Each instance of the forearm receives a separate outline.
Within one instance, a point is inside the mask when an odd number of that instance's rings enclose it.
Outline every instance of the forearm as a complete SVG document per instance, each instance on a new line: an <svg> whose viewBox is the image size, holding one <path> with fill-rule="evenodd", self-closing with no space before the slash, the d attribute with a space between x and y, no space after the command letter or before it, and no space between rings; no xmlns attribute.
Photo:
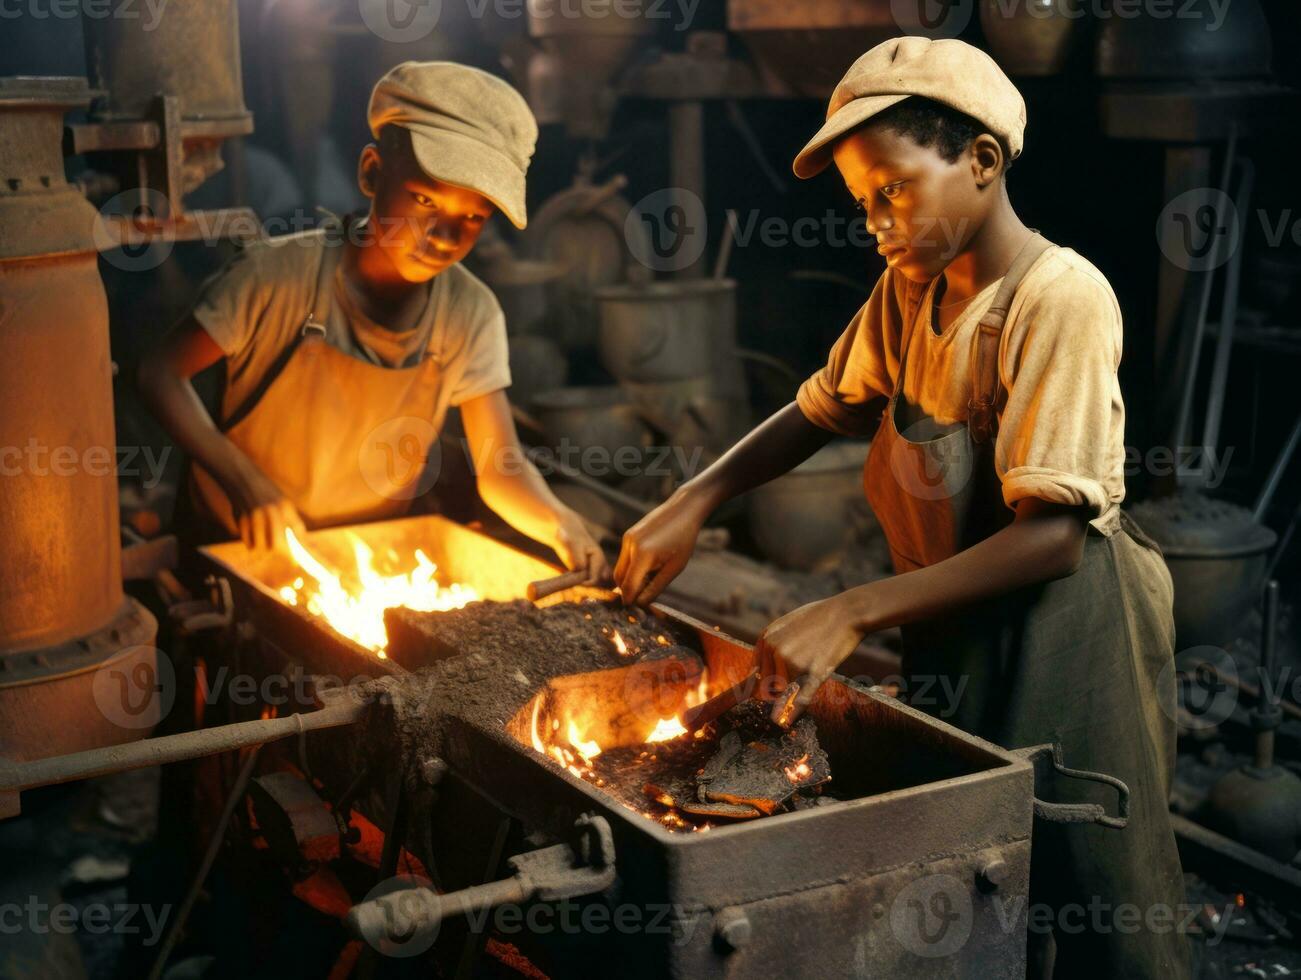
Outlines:
<svg viewBox="0 0 1301 980"><path fill-rule="evenodd" d="M677 493L706 516L723 503L787 472L811 456L830 441L832 434L809 421L793 401L774 414L748 434L701 474L683 485Z"/></svg>
<svg viewBox="0 0 1301 980"><path fill-rule="evenodd" d="M485 504L511 526L528 537L554 548L558 544L557 535L561 515L569 509L557 498L536 468L521 452L519 462L504 473L501 467L488 467L477 474L477 489Z"/></svg>
<svg viewBox="0 0 1301 980"><path fill-rule="evenodd" d="M142 365L140 373L140 392L144 402L179 448L204 467L225 487L244 479L252 463L217 427L189 380L168 371L164 365L151 358Z"/></svg>
<svg viewBox="0 0 1301 980"><path fill-rule="evenodd" d="M1086 529L1085 519L1078 510L1054 507L1038 501L1023 501L1016 521L982 541L944 561L851 590L844 594L852 616L865 633L946 615L965 606L1003 596L1021 588L1073 574L1081 559Z"/></svg>

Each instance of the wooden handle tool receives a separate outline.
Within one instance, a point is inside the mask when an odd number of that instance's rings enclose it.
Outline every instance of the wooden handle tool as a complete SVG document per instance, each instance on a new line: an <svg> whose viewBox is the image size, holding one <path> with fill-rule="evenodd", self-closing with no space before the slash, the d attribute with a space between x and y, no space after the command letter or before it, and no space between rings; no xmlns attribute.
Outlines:
<svg viewBox="0 0 1301 980"><path fill-rule="evenodd" d="M588 577L588 572L584 569L578 569L549 578L531 582L527 585L526 594L529 601L535 601L572 587L584 584Z"/></svg>

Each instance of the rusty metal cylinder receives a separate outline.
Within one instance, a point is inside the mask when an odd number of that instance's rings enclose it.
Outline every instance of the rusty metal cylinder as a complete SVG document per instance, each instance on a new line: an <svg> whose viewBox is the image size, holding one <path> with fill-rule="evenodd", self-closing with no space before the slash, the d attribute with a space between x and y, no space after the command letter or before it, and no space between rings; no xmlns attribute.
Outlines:
<svg viewBox="0 0 1301 980"><path fill-rule="evenodd" d="M232 135L251 132L251 115L244 105L240 59L236 0L168 0L167 4L154 5L109 0L110 15L92 15L88 8L82 19L90 83L107 93L95 102L94 117L105 122L145 118L154 100L163 93L180 99L182 119L189 124L202 123L208 135Z"/></svg>
<svg viewBox="0 0 1301 980"><path fill-rule="evenodd" d="M55 645L95 630L113 618L122 604L113 412L106 295L98 273L93 229L97 215L93 207L63 179L62 116L69 109L86 103L89 93L83 79L0 79L0 529L0 652Z"/></svg>

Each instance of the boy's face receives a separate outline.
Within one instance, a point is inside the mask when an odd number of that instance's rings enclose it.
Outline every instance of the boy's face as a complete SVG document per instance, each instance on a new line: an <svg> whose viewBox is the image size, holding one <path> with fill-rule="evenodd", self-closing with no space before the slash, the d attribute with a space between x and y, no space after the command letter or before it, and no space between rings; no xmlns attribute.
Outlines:
<svg viewBox="0 0 1301 980"><path fill-rule="evenodd" d="M971 146L951 163L935 149L921 144L882 125L866 125L844 137L833 148L833 158L849 190L867 215L867 225L888 265L911 280L926 283L937 276L966 246L982 223L995 196L981 191L989 184Z"/></svg>
<svg viewBox="0 0 1301 980"><path fill-rule="evenodd" d="M410 149L386 144L384 150L371 146L364 151L360 165L362 190L372 200L371 217L375 225L375 241L399 278L410 283L424 283L464 258L471 250L496 207L483 195L464 187L443 182L424 173Z"/></svg>

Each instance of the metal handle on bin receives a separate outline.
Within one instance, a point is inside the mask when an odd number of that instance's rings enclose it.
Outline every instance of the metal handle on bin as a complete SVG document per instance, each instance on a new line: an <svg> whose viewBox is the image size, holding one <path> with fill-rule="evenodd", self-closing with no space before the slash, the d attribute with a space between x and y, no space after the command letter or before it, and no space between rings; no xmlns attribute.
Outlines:
<svg viewBox="0 0 1301 980"><path fill-rule="evenodd" d="M416 934L437 928L445 917L536 899L551 901L594 894L611 887L616 875L612 831L604 817L587 813L575 821L578 839L573 845L563 843L517 855L507 860L514 872L512 877L443 894L426 887L405 888L355 905L347 915L348 926L355 935L375 945L384 941L405 941Z"/></svg>
<svg viewBox="0 0 1301 980"><path fill-rule="evenodd" d="M1121 780L1108 774L1070 768L1064 765L1061 744L1056 742L1015 750L1011 753L1022 758L1034 765L1036 784L1048 773L1048 763L1058 775L1102 783L1114 787L1118 793L1117 816L1108 816L1103 805L1093 803L1073 804L1047 802L1035 797L1033 803L1035 817L1055 823L1091 823L1114 829L1123 829L1128 822L1130 788Z"/></svg>

